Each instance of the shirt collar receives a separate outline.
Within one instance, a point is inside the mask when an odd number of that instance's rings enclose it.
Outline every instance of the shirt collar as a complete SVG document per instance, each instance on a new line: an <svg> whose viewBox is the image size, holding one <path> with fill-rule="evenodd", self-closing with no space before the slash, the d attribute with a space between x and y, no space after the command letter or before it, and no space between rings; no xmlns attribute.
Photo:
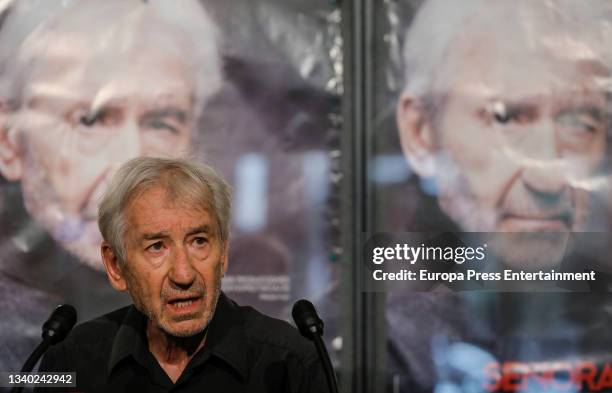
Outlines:
<svg viewBox="0 0 612 393"><path fill-rule="evenodd" d="M248 370L246 344L244 333L244 322L239 312L237 305L222 292L219 297L214 315L209 325L204 350L217 357L232 367L244 379L248 379ZM113 342L108 365L109 374L120 361L131 355L136 360L143 363L148 346L146 336L146 317L132 305L129 309L120 326ZM205 362L208 356L195 356L192 367L196 367Z"/></svg>
<svg viewBox="0 0 612 393"><path fill-rule="evenodd" d="M131 355L137 360L142 362L144 351L148 348L145 329L146 327L146 317L133 305L128 308L128 311L120 325L112 345L108 366L109 374L117 364L125 358Z"/></svg>
<svg viewBox="0 0 612 393"><path fill-rule="evenodd" d="M217 304L216 310L210 324L206 340L205 348L210 351L211 355L215 356L231 366L245 381L248 377L248 373L247 350L244 329L245 328L243 319L237 305L221 291Z"/></svg>

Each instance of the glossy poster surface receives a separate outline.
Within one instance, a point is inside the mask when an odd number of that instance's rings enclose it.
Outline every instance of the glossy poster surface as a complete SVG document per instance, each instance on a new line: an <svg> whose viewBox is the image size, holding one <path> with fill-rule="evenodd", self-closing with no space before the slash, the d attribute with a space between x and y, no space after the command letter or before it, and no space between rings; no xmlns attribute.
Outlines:
<svg viewBox="0 0 612 393"><path fill-rule="evenodd" d="M427 292L413 293L394 286L386 298L388 392L468 392L605 391L609 389L610 341L606 332L610 319L609 283L612 216L610 170L610 73L612 69L612 8L608 1L429 1L386 1L377 14L377 48L386 55L375 60L376 125L371 137L374 154L368 162L369 183L373 188L376 231L423 233L434 232L503 234L503 240L489 245L486 263L527 272L550 271L568 263L581 263L599 274L601 285L580 287L578 292L560 285L509 292L501 288L454 288L443 283L432 285Z"/></svg>
<svg viewBox="0 0 612 393"><path fill-rule="evenodd" d="M229 271L222 286L228 295L241 303L248 303L269 314L288 320L292 301L305 296L316 302L335 290L334 237L328 224L337 215L328 202L335 186L330 175L338 147L341 76L339 49L339 11L324 1L304 7L297 2L201 1L50 1L20 0L2 2L0 43L0 307L4 319L0 322L1 370L17 370L40 339L41 326L57 303L72 303L77 309L82 322L129 303L128 297L112 290L103 272L99 250L100 236L96 224L97 202L117 167L132 157L143 155L186 157L212 165L233 184L234 200ZM330 305L325 312L335 313Z"/></svg>

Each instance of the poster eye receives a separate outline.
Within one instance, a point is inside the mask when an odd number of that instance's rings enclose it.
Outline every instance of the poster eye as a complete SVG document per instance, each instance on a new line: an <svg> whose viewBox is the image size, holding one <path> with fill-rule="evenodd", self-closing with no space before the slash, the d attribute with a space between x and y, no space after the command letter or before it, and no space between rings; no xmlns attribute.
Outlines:
<svg viewBox="0 0 612 393"><path fill-rule="evenodd" d="M97 119L97 116L94 114L87 114L89 115L85 115L81 116L79 120L81 124L85 125L86 126L93 126L95 123Z"/></svg>
<svg viewBox="0 0 612 393"><path fill-rule="evenodd" d="M495 121L501 124L505 124L509 122L510 120L510 115L505 104L502 102L496 102L491 106L490 110L492 114Z"/></svg>
<svg viewBox="0 0 612 393"><path fill-rule="evenodd" d="M504 124L508 122L510 118L507 112L494 112L494 117L497 122L500 123Z"/></svg>

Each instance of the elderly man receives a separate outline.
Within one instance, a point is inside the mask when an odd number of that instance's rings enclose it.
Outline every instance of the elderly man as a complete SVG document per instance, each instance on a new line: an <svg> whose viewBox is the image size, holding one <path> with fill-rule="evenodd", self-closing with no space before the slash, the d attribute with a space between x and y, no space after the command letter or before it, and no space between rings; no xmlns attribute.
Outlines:
<svg viewBox="0 0 612 393"><path fill-rule="evenodd" d="M16 369L39 339L40 326L54 303L70 301L88 318L100 313L100 309L126 301L124 297L113 296L106 288L99 252L100 235L96 223L96 205L111 176L122 162L140 155L181 156L189 152L202 106L221 88L222 76L216 26L197 0L175 2L124 0L96 1L23 0L10 3L4 12L0 42L0 172L6 181L3 185L1 266L4 282L0 285L2 308L13 317L2 326L0 341L8 350L0 360L3 369Z"/></svg>
<svg viewBox="0 0 612 393"><path fill-rule="evenodd" d="M546 2L491 0L446 1L434 0L424 2L412 22L404 41L405 87L397 107L397 122L403 151L413 171L420 177L421 184L436 184L427 190L436 207L425 209L409 227L409 231L447 230L496 233L484 262L513 269L536 270L554 268L571 253L571 232L602 230L593 202L605 170L609 116L610 62L610 2L602 1L584 2L564 0ZM485 360L556 359L598 347L595 337L601 338L597 313L577 312L586 304L598 304L594 297L521 294L506 295L480 294L393 294L388 298L388 314L392 381L404 391L431 391L437 383L456 383L447 379L462 373L468 379L483 375L480 362ZM563 339L567 349L551 352L542 333ZM533 341L523 346L525 337Z"/></svg>
<svg viewBox="0 0 612 393"><path fill-rule="evenodd" d="M80 391L138 391L169 390L175 385L186 391L261 392L325 392L322 369L312 345L287 323L264 316L250 307L240 307L220 292L221 280L228 266L228 239L231 199L228 185L210 168L179 160L141 157L129 161L114 176L100 204L98 223L104 238L101 253L110 283L116 290L129 292L134 304L76 327L66 340L52 348L41 363L41 370L76 371L78 387Z"/></svg>

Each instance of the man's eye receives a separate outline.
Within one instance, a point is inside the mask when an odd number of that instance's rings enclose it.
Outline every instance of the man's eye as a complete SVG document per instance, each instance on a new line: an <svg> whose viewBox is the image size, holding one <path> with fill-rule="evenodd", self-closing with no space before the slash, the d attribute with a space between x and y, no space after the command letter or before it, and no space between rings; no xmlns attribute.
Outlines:
<svg viewBox="0 0 612 393"><path fill-rule="evenodd" d="M201 246L205 245L208 241L205 237L195 237L193 241L193 243L197 246Z"/></svg>
<svg viewBox="0 0 612 393"><path fill-rule="evenodd" d="M507 104L502 102L494 102L489 107L487 111L490 120L502 125L511 124L523 125L532 122L537 116L537 110L528 105Z"/></svg>
<svg viewBox="0 0 612 393"><path fill-rule="evenodd" d="M98 120L99 116L95 113L83 108L79 108L72 112L69 116L71 123L81 126L88 127L92 127Z"/></svg>
<svg viewBox="0 0 612 393"><path fill-rule="evenodd" d="M93 126L98 121L99 117L93 114L87 114L89 115L84 115L79 118L79 123L82 125L89 127Z"/></svg>
<svg viewBox="0 0 612 393"><path fill-rule="evenodd" d="M147 247L147 250L154 251L159 251L163 249L163 244L161 241L152 244Z"/></svg>
<svg viewBox="0 0 612 393"><path fill-rule="evenodd" d="M558 114L555 119L557 125L565 129L580 132L595 133L601 126L601 122L598 118L582 111L572 111Z"/></svg>
<svg viewBox="0 0 612 393"><path fill-rule="evenodd" d="M117 108L100 108L99 110L93 111L86 108L80 108L71 113L70 118L71 123L72 123L86 129L96 126L111 127L118 125L122 118L121 111Z"/></svg>
<svg viewBox="0 0 612 393"><path fill-rule="evenodd" d="M175 134L179 132L177 127L176 127L169 122L161 119L152 119L148 121L147 121L145 125L146 127L155 130L172 132L170 133Z"/></svg>
<svg viewBox="0 0 612 393"><path fill-rule="evenodd" d="M502 116L496 116L496 120L501 123L506 123L511 122L517 124L526 124L533 118L529 114L522 112L509 112Z"/></svg>

